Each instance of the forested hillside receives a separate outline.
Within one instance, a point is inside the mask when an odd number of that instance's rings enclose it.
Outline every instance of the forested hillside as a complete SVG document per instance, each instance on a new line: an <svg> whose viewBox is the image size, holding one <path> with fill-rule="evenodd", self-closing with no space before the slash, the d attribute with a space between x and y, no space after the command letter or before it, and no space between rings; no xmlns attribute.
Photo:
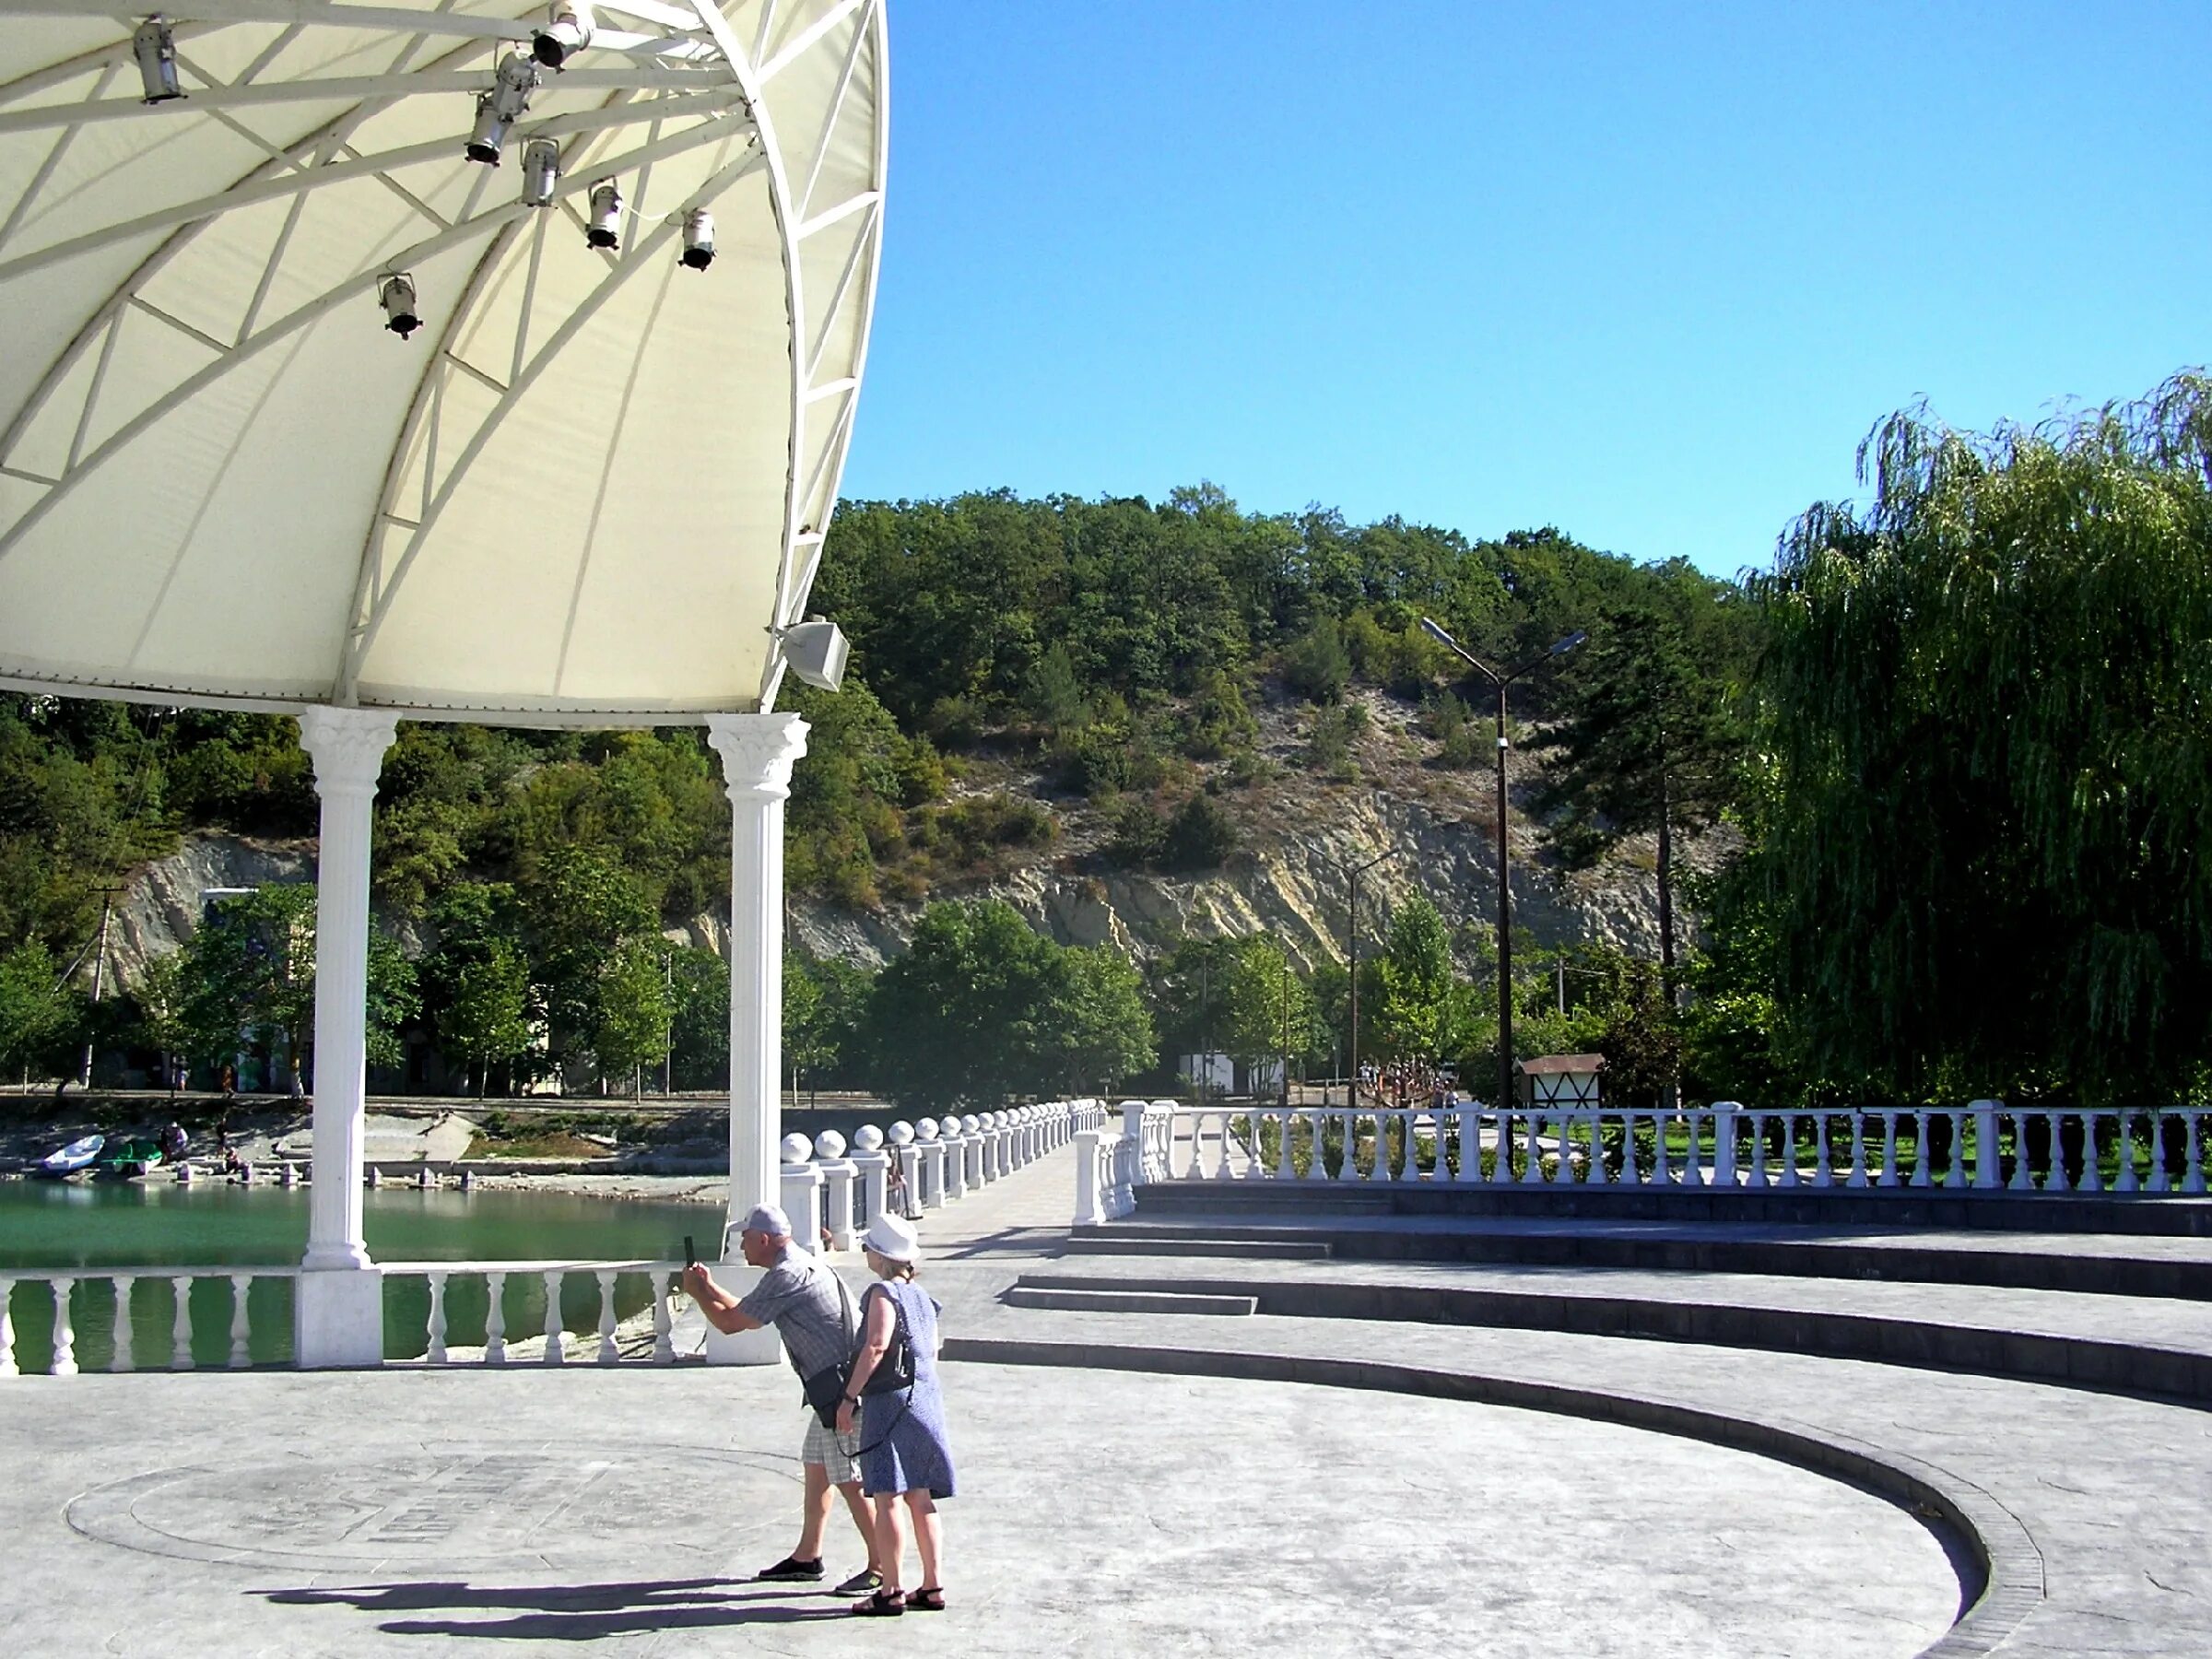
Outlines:
<svg viewBox="0 0 2212 1659"><path fill-rule="evenodd" d="M1218 895L1284 876L1282 848L1332 869L1348 850L1395 850L1387 908L1362 918L1361 1050L1487 1065L1497 1040L1484 868L1498 739L1512 743L1514 865L1646 878L1656 915L1628 947L1563 932L1515 950L1516 1047L1604 1049L1615 1094L1766 1100L2204 1098L2212 1084L2212 392L2183 376L2142 404L1977 438L1909 412L1878 428L1864 457L1870 505L1817 505L1788 533L1775 569L1736 584L1596 551L1548 528L1484 541L1404 522L1248 513L1205 486L1153 501L976 494L938 501L848 504L834 523L814 601L853 641L844 689L786 693L813 728L789 805L787 877L797 911L878 927L898 962L791 959L787 1048L807 1071L938 1103L1053 1087L1105 1088L1198 1046L1342 1063L1350 1002L1334 918L1305 909L1295 935ZM712 755L691 729L586 735L403 725L377 807L379 1050L394 1084L714 1082L722 1067L727 977L704 925L726 902L729 817ZM108 890L197 836L296 844L315 830L313 787L289 720L17 696L0 699L0 1065L15 1075L66 1074L90 1041L112 1068L167 1053L210 1066L245 1028L297 1056L312 984L312 934L297 903L264 893L93 1011L84 966ZM1039 869L1093 895L1147 881L1148 937L1053 940L1002 906L933 902L1006 893ZM1485 681L1422 629L1428 616L1516 682L1501 735ZM1209 891L1177 935L1170 894ZM1313 838L1356 819L1364 841Z"/></svg>

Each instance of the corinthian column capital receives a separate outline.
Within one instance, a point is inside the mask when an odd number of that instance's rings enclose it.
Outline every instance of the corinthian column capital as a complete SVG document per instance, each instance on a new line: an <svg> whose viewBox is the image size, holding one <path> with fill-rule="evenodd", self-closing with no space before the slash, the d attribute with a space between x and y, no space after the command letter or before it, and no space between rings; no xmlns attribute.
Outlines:
<svg viewBox="0 0 2212 1659"><path fill-rule="evenodd" d="M807 724L799 715L789 713L772 714L713 714L706 717L710 742L722 758L727 793L734 806L751 801L781 801L788 797L794 762L806 752Z"/></svg>
<svg viewBox="0 0 2212 1659"><path fill-rule="evenodd" d="M384 756L395 740L397 714L385 711L314 705L298 714L301 747L312 759L317 794L327 797L336 794L375 794Z"/></svg>

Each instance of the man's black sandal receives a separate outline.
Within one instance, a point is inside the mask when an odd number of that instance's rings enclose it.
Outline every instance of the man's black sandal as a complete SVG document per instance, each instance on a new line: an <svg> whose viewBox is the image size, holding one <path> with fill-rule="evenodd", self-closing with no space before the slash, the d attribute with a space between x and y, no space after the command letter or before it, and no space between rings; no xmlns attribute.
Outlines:
<svg viewBox="0 0 2212 1659"><path fill-rule="evenodd" d="M906 1607L910 1610L924 1611L945 1611L946 1605L941 1588L920 1588L906 1594L905 1600Z"/></svg>
<svg viewBox="0 0 2212 1659"><path fill-rule="evenodd" d="M851 1610L853 1615L865 1617L886 1617L901 1616L905 1610L905 1600L900 1592L878 1590L865 1600L853 1604Z"/></svg>
<svg viewBox="0 0 2212 1659"><path fill-rule="evenodd" d="M821 1580L824 1571L820 1558L804 1561L794 1557L787 1557L756 1575L756 1582L813 1582Z"/></svg>

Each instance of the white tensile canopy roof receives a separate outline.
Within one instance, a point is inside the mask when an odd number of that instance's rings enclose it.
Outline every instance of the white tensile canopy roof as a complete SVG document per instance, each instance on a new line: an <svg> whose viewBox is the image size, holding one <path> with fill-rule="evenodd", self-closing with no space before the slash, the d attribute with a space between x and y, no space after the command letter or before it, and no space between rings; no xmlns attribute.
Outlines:
<svg viewBox="0 0 2212 1659"><path fill-rule="evenodd" d="M197 0L164 13L182 98L148 104L132 16L53 0L0 0L0 684L284 710L322 702L510 723L600 724L771 707L782 668L776 630L800 619L837 491L865 353L883 206L888 69L881 0L641 0L554 8L518 0ZM592 43L538 76L493 166L465 158L478 98L560 11L585 12ZM558 142L561 171L548 206L526 204L524 147L537 137ZM611 177L624 197L618 250L586 245L594 186ZM388 333L382 290L400 273L413 282L419 330ZM703 272L683 265L686 214L711 210L715 257Z"/></svg>

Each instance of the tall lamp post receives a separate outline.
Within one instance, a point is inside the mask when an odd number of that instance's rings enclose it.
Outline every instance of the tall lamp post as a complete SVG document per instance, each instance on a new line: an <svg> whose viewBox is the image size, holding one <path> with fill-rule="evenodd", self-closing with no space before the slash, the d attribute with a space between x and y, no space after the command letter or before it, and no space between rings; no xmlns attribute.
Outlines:
<svg viewBox="0 0 2212 1659"><path fill-rule="evenodd" d="M1507 1109L1512 1103L1513 1062L1510 903L1508 868L1507 701L1507 688L1528 673L1584 642L1588 635L1580 629L1559 640L1538 655L1502 676L1471 653L1435 620L1424 616L1420 620L1426 632L1487 677L1496 690L1497 769L1496 772L1498 867L1497 947L1499 964L1500 1031L1498 1110Z"/></svg>
<svg viewBox="0 0 2212 1659"><path fill-rule="evenodd" d="M1360 876L1391 855L1394 849L1387 849L1356 866L1337 862L1337 868L1347 876L1349 888L1347 901L1347 946L1349 1012L1349 1059L1347 1077L1347 1107L1357 1109L1358 1054L1359 1031L1357 937L1357 911Z"/></svg>

